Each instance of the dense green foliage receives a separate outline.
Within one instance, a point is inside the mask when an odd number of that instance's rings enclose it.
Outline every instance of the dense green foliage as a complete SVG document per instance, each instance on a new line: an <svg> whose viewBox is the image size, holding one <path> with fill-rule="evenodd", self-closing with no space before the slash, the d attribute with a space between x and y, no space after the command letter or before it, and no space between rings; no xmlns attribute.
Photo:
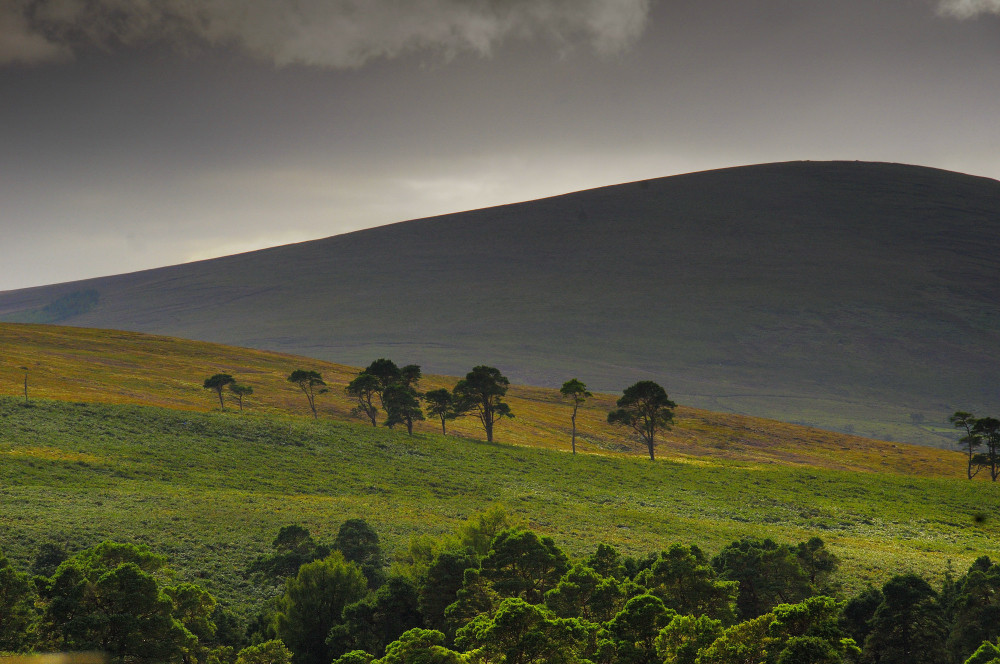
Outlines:
<svg viewBox="0 0 1000 664"><path fill-rule="evenodd" d="M792 553L810 551L814 559L826 559L826 576L835 576L839 567L818 537L800 545L743 539L725 547L714 563L729 572L735 557L757 563L741 566L740 581L714 582L697 545L676 545L654 557L630 558L602 542L590 556L573 564L552 539L521 528L499 530L484 553L463 544L470 533L503 515L494 509L433 540L437 551L428 567L415 557L388 577L381 568L374 586L361 567L379 560L378 535L360 518L343 523L329 555L288 569L279 596L258 606L258 617L240 629L230 612L199 584L173 582L166 558L143 546L105 542L66 559L50 574L29 578L2 560L0 566L0 617L7 651L103 651L116 663L241 664L327 664L494 662L498 664L936 664L988 664L999 651L997 613L1000 566L983 556L959 579L946 578L939 593L918 574L894 575L879 590L867 589L848 601L806 585L795 602L757 592L754 607L741 605L745 587L768 588L778 564L781 577L808 579L808 560ZM309 547L312 535L301 526L285 526L274 540L275 550ZM433 628L449 598L442 630ZM435 595L445 601L425 601Z"/></svg>

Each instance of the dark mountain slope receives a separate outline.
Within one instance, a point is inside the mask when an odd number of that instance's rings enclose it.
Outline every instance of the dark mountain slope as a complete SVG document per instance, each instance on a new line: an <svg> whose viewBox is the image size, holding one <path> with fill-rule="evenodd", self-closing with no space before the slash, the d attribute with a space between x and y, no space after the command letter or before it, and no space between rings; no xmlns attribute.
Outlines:
<svg viewBox="0 0 1000 664"><path fill-rule="evenodd" d="M169 268L0 294L0 317L136 330L298 353L350 364L364 364L382 354L441 373L461 374L477 363L497 364L518 382L555 385L574 375L602 390L616 390L641 377L658 379L681 402L920 442L949 441L934 430L954 408L1000 410L1000 182L943 171L891 164L798 162L726 169L603 188L536 201L401 223L321 240Z"/></svg>

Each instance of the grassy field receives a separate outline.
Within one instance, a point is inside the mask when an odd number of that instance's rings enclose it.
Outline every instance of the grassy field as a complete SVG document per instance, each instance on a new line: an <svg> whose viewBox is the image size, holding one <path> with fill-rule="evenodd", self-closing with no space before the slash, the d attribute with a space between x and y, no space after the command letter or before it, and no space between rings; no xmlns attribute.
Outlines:
<svg viewBox="0 0 1000 664"><path fill-rule="evenodd" d="M421 433L411 438L400 432L332 420L232 412L205 413L136 406L37 401L30 407L10 397L0 399L0 539L4 552L24 564L42 541L65 542L74 550L107 539L141 542L169 555L181 578L198 581L246 614L262 596L244 574L250 562L265 550L282 524L305 523L320 541L331 542L341 521L361 516L377 527L389 552L400 552L413 534L446 532L472 513L497 502L535 529L550 535L573 556L583 556L604 540L634 555L659 550L674 542L696 542L710 552L745 534L795 542L819 534L843 561L843 578L849 590L909 569L939 578L950 562L960 570L980 554L998 555L1000 493L994 484L886 473L864 473L716 459L647 461L638 456L571 455L564 452Z"/></svg>
<svg viewBox="0 0 1000 664"><path fill-rule="evenodd" d="M283 378L306 359L138 334L32 325L1 325L0 420L0 547L23 565L42 541L66 542L73 550L107 539L141 542L169 555L181 578L199 581L246 615L263 596L244 573L284 524L303 523L322 541L331 541L343 519L363 516L379 530L390 553L402 551L413 534L442 534L473 513L498 503L578 557L605 540L634 555L662 549L673 542L698 543L711 553L741 535L769 536L788 542L819 534L843 560L843 579L848 590L908 569L940 578L950 563L959 571L980 554L998 556L1000 491L994 483L964 480L961 454L845 436L775 422L680 408L676 425L660 444L655 464L622 432L600 423L614 397L598 394L580 417L583 454L568 454L568 407L553 390L512 387L509 400L517 417L498 426L498 443L486 444L471 419L452 423L458 436L442 436L427 422L412 436L350 419L342 388L357 369L315 362L305 367L321 370L330 384L319 421L307 416L304 398ZM220 370L232 373L257 390L246 412L219 410L214 394L200 387L205 377ZM29 405L18 394L24 371L28 367ZM429 376L424 387L453 384L454 378Z"/></svg>
<svg viewBox="0 0 1000 664"><path fill-rule="evenodd" d="M944 446L951 442L946 416L959 409L985 414L1000 407L996 377L1000 368L1000 213L1000 182L905 165L844 162L798 162L725 169L597 189L531 202L402 223L331 238L213 260L76 283L0 293L0 318L142 331L287 352L356 365L381 356L400 358L452 376L482 362L499 367L517 383L554 387L574 376L597 388L614 392L642 378L657 380L684 404L720 411L747 413L885 439Z"/></svg>

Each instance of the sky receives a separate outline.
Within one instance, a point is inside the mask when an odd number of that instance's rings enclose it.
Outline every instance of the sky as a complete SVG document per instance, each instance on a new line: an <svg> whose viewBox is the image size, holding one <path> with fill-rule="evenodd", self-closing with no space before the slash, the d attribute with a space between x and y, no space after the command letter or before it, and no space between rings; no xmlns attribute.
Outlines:
<svg viewBox="0 0 1000 664"><path fill-rule="evenodd" d="M133 271L340 234L367 227L686 172L773 161L844 159L918 164L1000 179L1000 0L0 0L0 291Z"/></svg>

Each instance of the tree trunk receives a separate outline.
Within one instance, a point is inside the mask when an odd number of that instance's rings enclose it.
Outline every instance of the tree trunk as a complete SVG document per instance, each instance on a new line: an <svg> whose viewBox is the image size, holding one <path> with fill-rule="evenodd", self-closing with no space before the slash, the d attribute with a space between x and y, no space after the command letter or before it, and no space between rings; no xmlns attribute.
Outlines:
<svg viewBox="0 0 1000 664"><path fill-rule="evenodd" d="M222 390L220 387L217 391L220 403L221 410L225 410L223 394L222 395Z"/></svg>
<svg viewBox="0 0 1000 664"><path fill-rule="evenodd" d="M489 419L484 417L483 421L486 434L487 438L487 442L493 442L493 422Z"/></svg>
<svg viewBox="0 0 1000 664"><path fill-rule="evenodd" d="M572 452L575 456L576 451L575 448L575 437L576 433L575 424L575 420L578 408L574 407L574 411L571 417L572 427L571 443L572 445Z"/></svg>
<svg viewBox="0 0 1000 664"><path fill-rule="evenodd" d="M441 421L442 435L446 435L445 418L444 416L441 416Z"/></svg>
<svg viewBox="0 0 1000 664"><path fill-rule="evenodd" d="M650 460L653 461L655 460L654 455L654 438L651 433L647 439L647 442Z"/></svg>

